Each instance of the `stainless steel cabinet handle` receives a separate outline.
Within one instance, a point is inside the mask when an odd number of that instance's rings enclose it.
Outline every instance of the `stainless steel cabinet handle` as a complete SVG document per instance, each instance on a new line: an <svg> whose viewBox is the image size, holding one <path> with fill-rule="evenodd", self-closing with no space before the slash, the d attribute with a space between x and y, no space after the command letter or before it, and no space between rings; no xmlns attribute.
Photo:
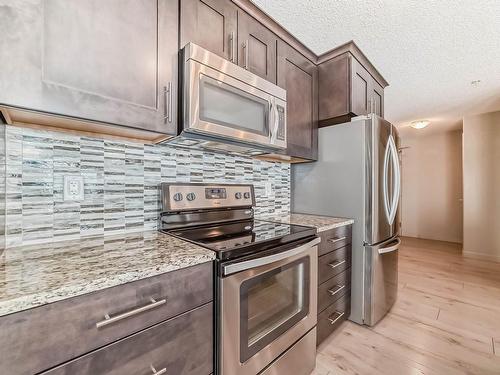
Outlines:
<svg viewBox="0 0 500 375"><path fill-rule="evenodd" d="M243 43L242 48L243 48L244 60L244 66L242 66L246 69L248 69L249 51L249 44L248 46L249 41L247 40Z"/></svg>
<svg viewBox="0 0 500 375"><path fill-rule="evenodd" d="M341 260L343 261L337 261L334 263L328 263L328 267L329 266L333 269L334 269L340 266L341 265L346 263L346 260Z"/></svg>
<svg viewBox="0 0 500 375"><path fill-rule="evenodd" d="M167 369L165 368L162 369L157 371L153 365L150 365L150 367L153 373L153 375L161 375L166 373Z"/></svg>
<svg viewBox="0 0 500 375"><path fill-rule="evenodd" d="M229 37L229 45L230 51L229 55L230 61L234 63L234 32L230 32Z"/></svg>
<svg viewBox="0 0 500 375"><path fill-rule="evenodd" d="M341 237L339 237L328 239L328 242L333 243L333 244L347 239L347 237L345 236Z"/></svg>
<svg viewBox="0 0 500 375"><path fill-rule="evenodd" d="M172 103L171 82L168 82L168 86L164 86L164 114L165 112L164 118L164 122L172 122L171 113Z"/></svg>
<svg viewBox="0 0 500 375"><path fill-rule="evenodd" d="M156 301L155 299L151 298L151 303L142 307L137 308L121 314L111 317L107 313L105 316L105 320L96 323L96 327L99 328L112 324L119 321L142 313L158 307L166 303L166 299Z"/></svg>
<svg viewBox="0 0 500 375"><path fill-rule="evenodd" d="M328 290L328 291L332 297L333 296L335 295L346 287L346 285L340 285L342 286L336 285L336 289L335 290L331 289Z"/></svg>
<svg viewBox="0 0 500 375"><path fill-rule="evenodd" d="M329 317L328 319L332 325L336 323L337 321L343 317L345 313L343 312L335 311L335 313L333 313L338 315L334 318Z"/></svg>

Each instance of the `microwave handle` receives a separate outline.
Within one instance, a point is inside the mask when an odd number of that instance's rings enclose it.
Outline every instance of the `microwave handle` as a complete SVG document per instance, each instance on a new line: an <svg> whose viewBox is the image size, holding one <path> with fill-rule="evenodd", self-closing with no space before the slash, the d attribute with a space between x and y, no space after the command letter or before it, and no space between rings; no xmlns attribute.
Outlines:
<svg viewBox="0 0 500 375"><path fill-rule="evenodd" d="M273 134L273 126L270 124L274 124L274 118L275 114L274 109L273 102L271 99L269 102L269 137L272 142Z"/></svg>
<svg viewBox="0 0 500 375"><path fill-rule="evenodd" d="M270 101L270 138L271 144L274 144L276 140L278 132L279 122L279 115L278 110L276 105L273 105L273 101Z"/></svg>

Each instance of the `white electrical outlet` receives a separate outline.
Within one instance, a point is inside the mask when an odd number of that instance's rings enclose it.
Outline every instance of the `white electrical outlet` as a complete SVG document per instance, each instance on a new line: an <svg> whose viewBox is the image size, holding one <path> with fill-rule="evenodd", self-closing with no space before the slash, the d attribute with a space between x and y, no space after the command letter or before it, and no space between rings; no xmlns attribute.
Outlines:
<svg viewBox="0 0 500 375"><path fill-rule="evenodd" d="M64 201L80 201L84 200L84 183L83 176L77 175L65 175L64 178Z"/></svg>

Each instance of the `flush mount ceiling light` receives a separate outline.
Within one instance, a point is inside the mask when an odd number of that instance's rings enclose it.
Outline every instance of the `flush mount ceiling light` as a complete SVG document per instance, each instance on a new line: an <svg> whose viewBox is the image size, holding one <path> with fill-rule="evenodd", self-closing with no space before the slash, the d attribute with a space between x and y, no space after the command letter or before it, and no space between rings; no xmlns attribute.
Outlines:
<svg viewBox="0 0 500 375"><path fill-rule="evenodd" d="M420 121L415 121L411 122L410 126L416 129L422 129L426 127L430 124L430 121L426 120L418 120Z"/></svg>

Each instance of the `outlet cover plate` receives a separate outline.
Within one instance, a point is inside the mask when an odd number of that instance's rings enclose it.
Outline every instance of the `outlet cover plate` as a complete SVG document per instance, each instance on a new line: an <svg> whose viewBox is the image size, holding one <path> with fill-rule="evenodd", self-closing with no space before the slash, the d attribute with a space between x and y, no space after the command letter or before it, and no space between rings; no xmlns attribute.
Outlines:
<svg viewBox="0 0 500 375"><path fill-rule="evenodd" d="M84 183L83 176L79 175L65 175L64 178L64 201L84 201Z"/></svg>

